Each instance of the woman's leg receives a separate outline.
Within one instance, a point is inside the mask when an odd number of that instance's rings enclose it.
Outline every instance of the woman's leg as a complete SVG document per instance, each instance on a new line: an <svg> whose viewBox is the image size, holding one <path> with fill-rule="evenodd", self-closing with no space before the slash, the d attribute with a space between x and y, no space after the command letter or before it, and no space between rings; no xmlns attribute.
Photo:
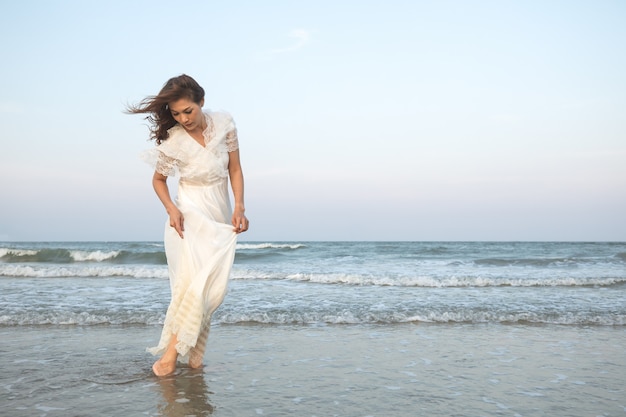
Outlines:
<svg viewBox="0 0 626 417"><path fill-rule="evenodd" d="M155 375L158 376L164 376L168 375L172 373L176 370L176 364L178 353L176 350L176 345L178 342L176 335L172 335L171 339L165 352L161 357L161 358L154 363L152 368Z"/></svg>

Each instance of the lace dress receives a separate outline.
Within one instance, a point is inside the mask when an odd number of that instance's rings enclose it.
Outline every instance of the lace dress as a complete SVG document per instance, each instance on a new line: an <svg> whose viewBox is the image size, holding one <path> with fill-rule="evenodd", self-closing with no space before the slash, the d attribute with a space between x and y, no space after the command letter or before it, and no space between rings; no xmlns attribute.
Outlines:
<svg viewBox="0 0 626 417"><path fill-rule="evenodd" d="M176 348L180 356L186 356L196 344L203 349L209 332L211 315L223 301L227 288L227 284L235 253L236 235L230 220L232 213L228 190L228 152L238 150L237 132L231 115L219 112L204 113L208 126L204 133L204 147L191 137L182 126L177 125L170 129L168 139L153 149L143 154L144 159L155 167L156 171L166 176L180 175L176 204L184 218L184 239L180 238L176 231L166 221L164 241L169 273L172 298L167 311L163 329L158 346L147 350L155 355L162 354L166 349L173 334L177 335L178 342Z"/></svg>

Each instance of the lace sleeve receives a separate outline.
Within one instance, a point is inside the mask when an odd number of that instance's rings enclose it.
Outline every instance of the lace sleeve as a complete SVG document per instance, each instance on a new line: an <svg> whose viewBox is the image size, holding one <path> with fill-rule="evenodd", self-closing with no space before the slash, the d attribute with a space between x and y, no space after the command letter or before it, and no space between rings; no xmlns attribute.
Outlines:
<svg viewBox="0 0 626 417"><path fill-rule="evenodd" d="M151 149L141 153L140 156L144 161L153 167L155 171L165 176L175 176L177 173L180 161L176 158L165 155L164 153L157 149Z"/></svg>
<svg viewBox="0 0 626 417"><path fill-rule="evenodd" d="M227 151L230 152L236 151L239 148L237 132L237 129L233 127L231 130L226 133L226 137L225 142L227 147Z"/></svg>
<svg viewBox="0 0 626 417"><path fill-rule="evenodd" d="M172 157L167 156L160 151L155 164L155 170L159 173L165 176L172 176L176 175L178 164L178 160Z"/></svg>

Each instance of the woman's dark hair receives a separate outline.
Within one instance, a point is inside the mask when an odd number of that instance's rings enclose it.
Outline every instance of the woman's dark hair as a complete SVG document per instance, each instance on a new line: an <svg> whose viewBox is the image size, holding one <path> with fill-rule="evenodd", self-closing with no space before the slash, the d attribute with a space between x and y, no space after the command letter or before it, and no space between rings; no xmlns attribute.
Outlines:
<svg viewBox="0 0 626 417"><path fill-rule="evenodd" d="M147 97L134 106L128 106L126 111L131 114L150 113L146 118L151 124L150 131L150 139L154 139L158 145L167 139L168 135L167 131L177 123L172 116L169 108L168 103L184 98L192 101L197 104L200 104L204 97L204 89L190 76L183 74L169 79L157 95Z"/></svg>

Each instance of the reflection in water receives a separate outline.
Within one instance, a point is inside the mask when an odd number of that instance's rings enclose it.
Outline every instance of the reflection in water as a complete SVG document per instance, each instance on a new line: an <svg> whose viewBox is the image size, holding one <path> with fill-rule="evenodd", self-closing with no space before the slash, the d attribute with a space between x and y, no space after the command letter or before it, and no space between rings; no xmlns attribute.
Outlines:
<svg viewBox="0 0 626 417"><path fill-rule="evenodd" d="M178 372L171 376L158 379L158 384L164 401L158 405L158 409L161 415L168 417L180 417L192 415L199 416L210 416L213 412L214 408L209 401L209 394L213 394L208 389L204 379L204 373L202 369L197 369L183 368Z"/></svg>

